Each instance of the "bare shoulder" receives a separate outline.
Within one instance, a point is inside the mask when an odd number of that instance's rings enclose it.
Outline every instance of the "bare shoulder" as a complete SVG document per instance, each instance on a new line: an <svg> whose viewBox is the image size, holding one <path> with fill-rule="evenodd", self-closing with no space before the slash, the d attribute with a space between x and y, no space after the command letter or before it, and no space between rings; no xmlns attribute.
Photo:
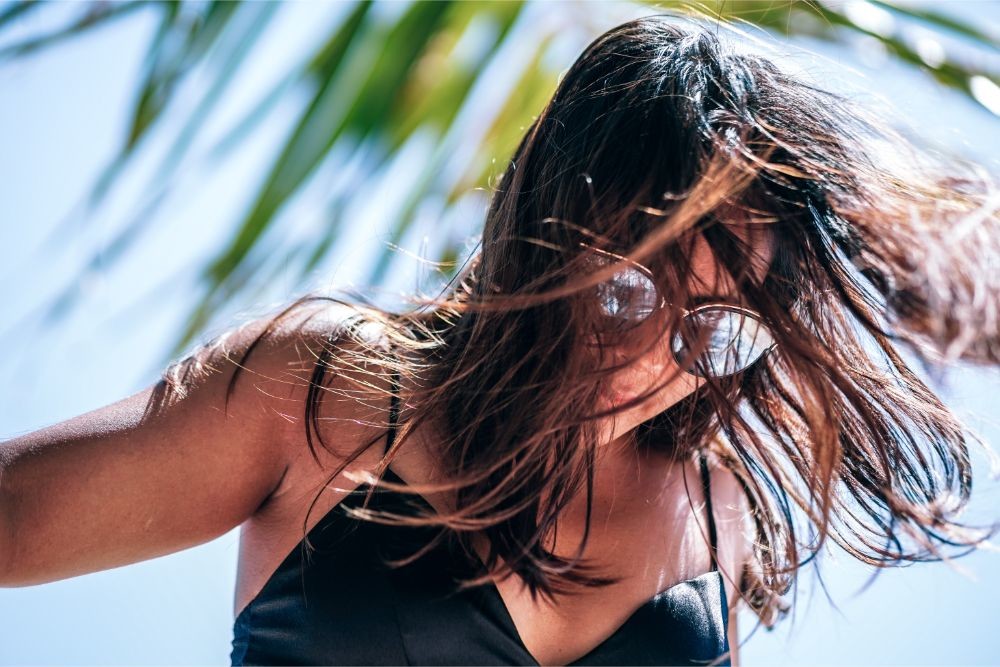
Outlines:
<svg viewBox="0 0 1000 667"><path fill-rule="evenodd" d="M360 309L323 298L299 300L268 316L256 317L224 332L166 370L163 374L169 400L181 400L189 391L212 376L221 374L227 379L226 412L268 422L271 443L265 456L281 469L280 478L260 504L255 515L270 510L278 498L300 492L322 473L336 467L357 448L363 436L376 437L380 424L384 424L385 400L389 386L375 360L365 361L369 355L357 354L365 345L379 346L382 330L357 318ZM358 458L358 466L374 465L380 457L371 451ZM349 326L354 327L352 335L346 333Z"/></svg>
<svg viewBox="0 0 1000 667"><path fill-rule="evenodd" d="M255 321L240 344L241 350L259 356L257 363L242 366L252 370L243 381L249 385L243 391L258 393L272 414L284 468L282 479L259 510L265 513L277 502L289 496L300 496L323 482L329 473L340 466L363 443L373 442L384 435L390 386L387 372L381 365L379 355L365 353L384 344L384 332L377 323L354 318L358 310L335 302L320 301L296 307L267 330ZM350 463L352 470L373 468L381 458L382 448L370 447ZM246 337L256 338L262 334L253 350L248 347ZM348 323L361 326L350 335L345 334Z"/></svg>

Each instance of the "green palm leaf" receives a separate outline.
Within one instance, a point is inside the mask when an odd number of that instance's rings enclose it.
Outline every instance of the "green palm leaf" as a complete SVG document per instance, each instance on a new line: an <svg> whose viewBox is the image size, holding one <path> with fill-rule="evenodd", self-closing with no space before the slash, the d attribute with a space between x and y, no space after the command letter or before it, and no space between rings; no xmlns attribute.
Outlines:
<svg viewBox="0 0 1000 667"><path fill-rule="evenodd" d="M597 26L583 6L557 3L551 12L562 12L550 28L534 26L533 39L514 43L528 7L541 11L536 2L413 2L404 6L363 0L348 5L339 21L298 66L293 67L236 122L231 124L203 159L214 164L247 139L288 94L304 92L307 100L228 242L202 269L203 290L170 355L176 354L200 334L225 304L254 294L275 271L293 268L301 279L338 248L344 236L344 212L353 197L348 188L328 195L324 225L314 236L282 245L273 239L287 222L282 215L331 155L357 155L367 180L383 177L394 156L415 136L432 137L435 147L394 214L387 243L402 245L422 203L433 197L449 209L477 188L486 188L557 84L558 71L569 65L546 57L561 28L573 27L594 37L609 26ZM281 3L167 2L81 3L78 15L60 29L0 47L0 61L27 57L136 11L158 11L158 27L150 42L129 125L121 146L88 193L82 216L90 218L152 134L166 132L164 116L185 114L167 155L160 163L143 202L109 242L83 269L92 272L119 260L146 231L182 173L190 169L189 152L228 89L247 66L248 57L281 10ZM996 59L965 59L947 49L948 38L960 38L991 53L998 49L995 35L937 11L876 0L856 5L828 2L764 2L745 0L717 0L709 2L650 2L650 6L750 24L787 37L809 36L848 47L857 35L878 41L889 55L985 106L971 82L978 77L997 84ZM463 118L473 109L490 71L515 48L525 51L509 92L474 132ZM197 69L209 73L209 83L190 111L176 111L175 100L186 76ZM0 39L27 14L48 11L48 2L15 2L0 10ZM933 59L914 44L903 27L914 24L941 37ZM61 318L80 298L74 282L47 307L49 318ZM390 275L395 254L386 249L372 266L366 283L377 287ZM436 251L435 262L453 268L464 249L457 236ZM461 170L446 169L460 149L473 148ZM859 6L878 15L877 25L856 11ZM61 240L69 223L65 220L50 237Z"/></svg>

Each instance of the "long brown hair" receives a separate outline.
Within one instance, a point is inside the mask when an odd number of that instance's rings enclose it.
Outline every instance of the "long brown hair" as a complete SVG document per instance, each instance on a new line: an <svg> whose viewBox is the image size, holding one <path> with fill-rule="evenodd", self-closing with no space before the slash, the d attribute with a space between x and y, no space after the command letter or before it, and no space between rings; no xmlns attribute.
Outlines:
<svg viewBox="0 0 1000 667"><path fill-rule="evenodd" d="M714 261L731 277L735 296L765 319L778 347L737 376L705 380L693 394L633 430L631 444L681 461L702 453L733 472L747 496L756 528L755 564L736 574L740 593L769 627L782 612L797 570L831 540L865 563L880 567L943 557L943 546L973 547L998 527L974 528L957 521L972 489L969 445L976 440L900 355L900 343L923 364L963 360L994 365L1000 358L1000 221L994 180L975 166L917 146L862 105L785 74L765 57L734 51L712 30L658 14L630 21L596 38L562 76L554 95L534 120L494 186L479 246L437 298L414 298L405 313L333 296L307 294L274 317L274 324L306 304L330 301L350 310L317 351L305 416L309 451L324 443L315 417L331 378L346 369L370 368L382 380L395 373L410 391L396 440L368 482L401 492L455 492L456 510L441 514L387 514L361 508L351 511L359 519L407 525L436 525L474 558L470 539L476 532L489 538L488 576L516 573L535 594L549 595L617 581L597 574L578 554L567 559L545 549L563 507L585 486L589 513L600 420L641 403L676 377L662 377L644 393L611 409L598 407L607 381L679 325L680 309L702 287L691 262L697 243L707 243ZM407 435L428 418L440 427L440 459L448 484L395 486L380 478ZM650 316L636 323L608 316L598 289L625 267L639 267L663 297ZM774 250L762 281L750 275L756 250L738 231L745 224L766 225ZM334 479L374 441L359 446L329 478Z"/></svg>

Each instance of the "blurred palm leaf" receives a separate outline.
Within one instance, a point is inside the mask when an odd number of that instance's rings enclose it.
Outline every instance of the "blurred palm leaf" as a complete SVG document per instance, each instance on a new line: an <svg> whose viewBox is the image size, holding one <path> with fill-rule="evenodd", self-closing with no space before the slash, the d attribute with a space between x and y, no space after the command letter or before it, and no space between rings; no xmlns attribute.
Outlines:
<svg viewBox="0 0 1000 667"><path fill-rule="evenodd" d="M526 127L553 91L566 59L554 62L549 49L562 35L575 34L581 46L611 26L597 19L591 5L508 2L416 2L405 4L360 1L344 5L341 17L301 63L292 69L213 145L206 160L219 161L257 129L281 99L296 91L307 99L231 238L203 268L203 290L171 355L176 354L198 336L223 304L256 291L277 271L293 267L300 280L337 248L344 235L343 214L352 195L348 186L329 196L327 220L318 234L283 249L267 237L287 222L280 213L299 195L331 154L358 156L365 180L380 178L401 148L416 135L430 137L435 147L418 178L410 186L391 228L389 244L400 244L413 225L421 204L434 197L450 210L470 191L487 188ZM167 114L185 116L154 176L143 204L83 270L89 273L117 260L138 240L186 167L191 146L234 80L244 71L253 48L284 8L280 3L162 2L95 2L79 5L78 15L63 27L0 47L0 61L25 57L136 11L157 12L158 26L150 42L126 137L88 195L84 215L93 214L150 134L162 131ZM687 2L657 2L653 7L748 23L788 37L808 36L849 46L862 38L997 113L978 96L973 81L997 84L997 37L944 14L907 5L884 2L769 2L718 0L691 5ZM476 104L476 91L492 88L489 76L501 67L514 83L477 123L457 120ZM13 2L0 10L0 39L24 18L51 10L47 2ZM209 83L189 110L174 110L179 86L197 68L209 72ZM461 259L463 239L449 235L432 259L448 268ZM77 280L46 308L49 320L63 316L79 299ZM378 286L389 274L395 254L387 249L373 264L366 284ZM944 45L958 36L988 55L978 61L949 51ZM916 45L903 27L918 24L926 34ZM940 37L928 56L926 31ZM634 15L649 9L636 4L624 7ZM52 237L62 237L67 222Z"/></svg>

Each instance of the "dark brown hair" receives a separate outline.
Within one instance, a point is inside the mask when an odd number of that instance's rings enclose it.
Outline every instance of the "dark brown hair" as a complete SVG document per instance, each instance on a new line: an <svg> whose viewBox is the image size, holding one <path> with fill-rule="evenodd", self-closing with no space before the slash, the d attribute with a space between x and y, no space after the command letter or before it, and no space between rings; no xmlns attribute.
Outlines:
<svg viewBox="0 0 1000 667"><path fill-rule="evenodd" d="M590 503L599 422L613 412L596 406L610 374L627 366L678 325L680 309L665 304L633 328L603 313L595 288L627 265L644 269L667 304L688 304L700 286L691 261L696 243L706 242L716 263L732 278L736 297L761 314L778 342L775 351L736 376L706 381L691 396L633 429L633 445L684 461L701 452L733 472L744 488L756 527L756 565L736 574L740 593L770 627L783 610L797 570L831 540L865 563L880 567L942 557L942 546L973 547L997 530L958 523L972 485L969 445L976 440L900 355L900 343L926 365L963 360L994 365L1000 358L1000 288L996 268L1000 240L994 179L972 165L917 146L862 105L783 73L765 57L734 51L711 29L659 14L622 23L593 41L562 76L556 91L526 132L493 190L479 246L437 299L416 298L405 313L327 295L307 294L274 317L275 323L306 304L332 302L350 311L317 351L305 417L309 448L324 444L314 419L331 377L348 368L369 368L383 379L394 372L411 391L396 441L370 481L374 485L409 433L427 418L440 427L440 458L458 502L454 514L392 515L357 509L358 519L412 525L437 525L464 546L474 532L490 538L489 571L518 574L534 593L549 595L616 580L594 574L585 561L550 554L544 547L564 506L585 485ZM754 248L737 232L742 224L767 225L774 250L765 278L751 279ZM672 375L615 410L633 407L675 379ZM440 492L443 486L379 484L403 492ZM329 478L338 475L375 440L358 448ZM808 523L797 527L793 511Z"/></svg>

